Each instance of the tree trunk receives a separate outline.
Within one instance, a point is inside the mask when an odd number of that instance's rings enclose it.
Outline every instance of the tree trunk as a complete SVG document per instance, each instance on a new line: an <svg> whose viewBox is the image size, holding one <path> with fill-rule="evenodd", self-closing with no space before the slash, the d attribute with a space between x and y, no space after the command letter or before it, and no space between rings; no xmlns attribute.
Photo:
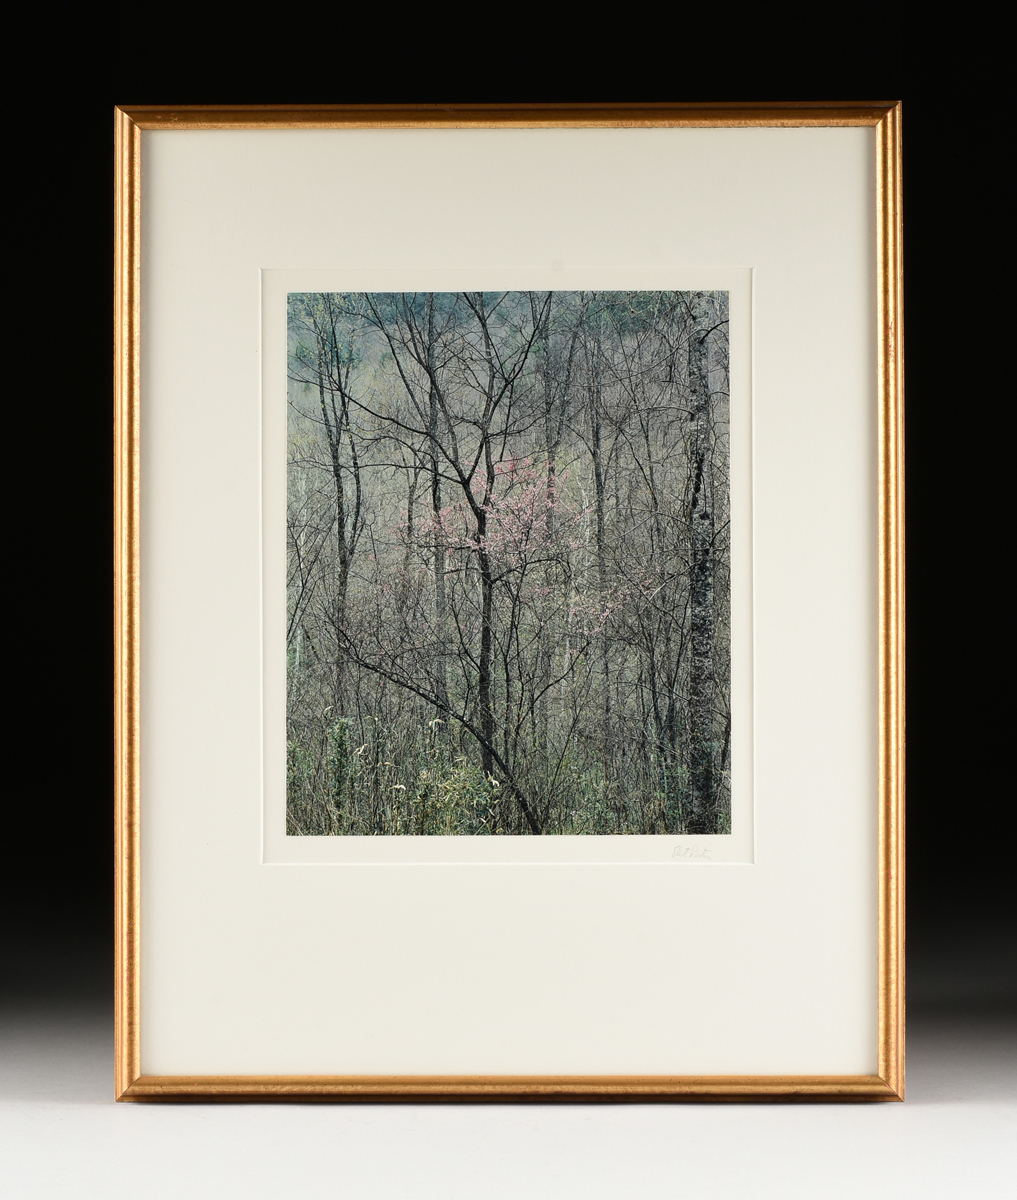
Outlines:
<svg viewBox="0 0 1017 1200"><path fill-rule="evenodd" d="M690 596L691 638L689 702L689 833L712 833L717 828L713 762L713 658L714 636L713 594L714 576L714 534L711 490L707 476L710 451L712 416L706 336L698 327L706 321L697 319L690 332L689 351L689 379L692 396L692 494L690 507L691 579Z"/></svg>
<svg viewBox="0 0 1017 1200"><path fill-rule="evenodd" d="M593 463L596 504L596 536L598 583L601 604L606 602L607 584L606 539L606 483L602 451L600 357L600 345L598 339L594 344L594 352L591 368L593 376L589 382L589 404L591 427L591 451ZM601 668L603 685L601 710L602 766L606 786L613 756L612 749L609 639L606 635L601 638Z"/></svg>
<svg viewBox="0 0 1017 1200"><path fill-rule="evenodd" d="M326 400L325 383L319 373L319 399L329 447L335 492L338 571L335 619L339 624L343 620L350 565L350 554L346 529L347 519L345 489L339 450L339 443L343 433L332 420Z"/></svg>
<svg viewBox="0 0 1017 1200"><path fill-rule="evenodd" d="M446 557L443 532L439 525L442 504L441 481L439 465L439 430L436 370L434 351L434 297L429 294L427 314L428 325L427 338L427 369L429 388L429 445L432 510L435 526L433 551L434 559L435 614L437 642L436 692L440 701L448 709L447 670L448 648L447 637ZM446 713L442 712L438 715L444 720Z"/></svg>
<svg viewBox="0 0 1017 1200"><path fill-rule="evenodd" d="M492 694L492 669L493 643L492 628L494 587L489 557L481 547L478 555L482 589L481 640L478 668L478 690L481 733L485 743L482 747L482 764L485 775L493 775L494 763L492 752L495 736L495 723ZM481 519L478 523L478 543L482 546L486 531L486 520Z"/></svg>

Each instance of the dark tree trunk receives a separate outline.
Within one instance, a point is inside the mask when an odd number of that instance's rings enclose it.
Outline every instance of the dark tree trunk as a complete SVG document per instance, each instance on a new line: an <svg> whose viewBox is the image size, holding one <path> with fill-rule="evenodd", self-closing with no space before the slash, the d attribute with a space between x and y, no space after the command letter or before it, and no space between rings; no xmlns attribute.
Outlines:
<svg viewBox="0 0 1017 1200"><path fill-rule="evenodd" d="M495 769L492 751L495 737L495 722L492 693L492 668L493 646L492 627L494 587L489 558L485 551L481 550L479 556L482 596L481 627L481 639L478 669L478 686L480 727L484 743L482 747L482 764L485 775L491 775ZM478 527L478 539L481 543L486 533L486 522L479 522Z"/></svg>
<svg viewBox="0 0 1017 1200"><path fill-rule="evenodd" d="M448 709L447 672L448 647L446 581L446 561L444 535L438 524L442 506L441 479L439 465L439 416L434 339L434 297L429 294L427 313L427 370L429 385L428 426L432 509L435 524L434 559L435 612L437 638L436 691L441 703ZM439 714L443 720L445 713Z"/></svg>
<svg viewBox="0 0 1017 1200"><path fill-rule="evenodd" d="M347 534L347 518L345 488L339 445L343 432L332 418L334 414L330 414L323 377L323 373L319 373L319 395L321 411L327 434L335 492L336 518L336 531L338 570L336 608L335 620L341 623L344 613L351 558ZM334 397L331 404L334 410Z"/></svg>
<svg viewBox="0 0 1017 1200"><path fill-rule="evenodd" d="M606 484L602 445L601 347L599 339L595 337L591 348L587 342L588 395L591 430L591 453L594 476L596 511L596 536L598 579L601 601L606 600L607 584L606 538ZM601 718L601 761L606 783L612 761L612 738L609 639L605 635L601 640L600 662L602 679Z"/></svg>

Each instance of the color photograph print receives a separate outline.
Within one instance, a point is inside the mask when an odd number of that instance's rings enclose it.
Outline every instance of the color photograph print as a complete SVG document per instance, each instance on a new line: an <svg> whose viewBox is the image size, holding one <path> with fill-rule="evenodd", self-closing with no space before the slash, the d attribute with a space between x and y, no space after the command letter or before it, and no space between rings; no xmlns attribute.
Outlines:
<svg viewBox="0 0 1017 1200"><path fill-rule="evenodd" d="M513 291L444 293L296 293L288 295L287 540L287 833L294 836L724 834L731 833L730 534L728 292L719 291Z"/></svg>

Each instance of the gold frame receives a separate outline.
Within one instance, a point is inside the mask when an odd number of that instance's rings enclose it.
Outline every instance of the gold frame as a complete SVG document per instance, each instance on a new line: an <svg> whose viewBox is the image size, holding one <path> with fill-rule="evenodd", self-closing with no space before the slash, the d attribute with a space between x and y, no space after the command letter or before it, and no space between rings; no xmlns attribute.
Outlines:
<svg viewBox="0 0 1017 1200"><path fill-rule="evenodd" d="M115 1094L118 1100L186 1099L341 1100L702 1100L707 1099L902 1100L904 1096L904 928L903 924L904 716L904 661L901 178L901 105L874 103L542 105L498 105L117 107L116 126L115 406L116 1034ZM141 131L150 130L358 128L745 127L868 126L876 131L876 168L879 557L879 791L878 1074L855 1076L581 1076L576 1077L144 1076L140 1070L139 979L140 942L139 835L139 332Z"/></svg>

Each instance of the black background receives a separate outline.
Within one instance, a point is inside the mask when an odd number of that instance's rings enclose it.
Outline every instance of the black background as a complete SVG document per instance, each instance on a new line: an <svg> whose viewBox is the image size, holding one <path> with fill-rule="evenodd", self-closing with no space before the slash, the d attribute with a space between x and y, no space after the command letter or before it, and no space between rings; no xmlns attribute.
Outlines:
<svg viewBox="0 0 1017 1200"><path fill-rule="evenodd" d="M1014 391L1004 218L1013 205L993 48L1001 34L967 14L963 27L912 23L875 13L838 20L770 12L749 26L733 12L693 17L679 9L619 11L611 22L583 10L513 12L478 25L475 9L436 13L295 9L263 17L249 9L146 15L113 7L66 24L62 19L11 45L7 66L28 68L19 99L7 109L8 283L8 361L5 432L8 749L4 811L3 927L10 946L0 965L13 988L112 991L112 397L113 105L118 104L902 99L904 148L908 664L907 877L910 959L918 998L931 979L1001 971L1013 949L1011 839L1009 609L1003 604L1005 572L1013 556L1009 415ZM964 949L976 944L983 966L973 966Z"/></svg>

